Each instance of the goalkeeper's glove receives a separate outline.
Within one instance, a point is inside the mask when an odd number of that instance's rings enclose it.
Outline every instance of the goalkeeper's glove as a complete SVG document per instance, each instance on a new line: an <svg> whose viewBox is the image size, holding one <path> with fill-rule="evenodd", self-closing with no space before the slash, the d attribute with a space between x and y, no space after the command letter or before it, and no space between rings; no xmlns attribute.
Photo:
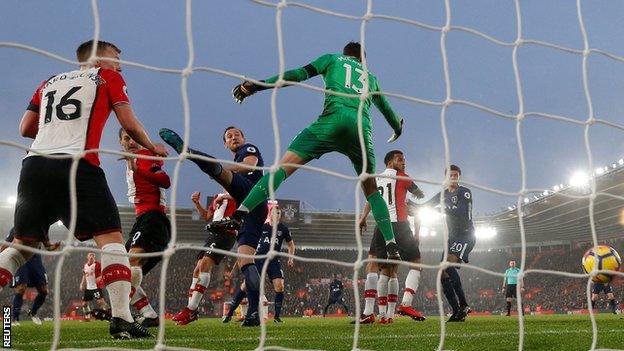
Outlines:
<svg viewBox="0 0 624 351"><path fill-rule="evenodd" d="M402 133L402 128L404 121L401 117L400 121L400 125L398 129L399 130L394 130L394 132L390 139L388 139L387 143L391 143L398 139Z"/></svg>
<svg viewBox="0 0 624 351"><path fill-rule="evenodd" d="M259 86L249 81L246 81L236 86L232 90L232 94L236 102L240 104L249 96L253 95L255 93L259 90Z"/></svg>

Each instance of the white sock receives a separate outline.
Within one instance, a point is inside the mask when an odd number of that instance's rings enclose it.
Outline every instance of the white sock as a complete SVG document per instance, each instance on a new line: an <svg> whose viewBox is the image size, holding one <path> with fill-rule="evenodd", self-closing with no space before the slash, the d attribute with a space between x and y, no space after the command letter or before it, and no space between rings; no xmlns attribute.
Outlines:
<svg viewBox="0 0 624 351"><path fill-rule="evenodd" d="M9 247L0 253L0 292L5 286L10 284L17 269L23 265L26 261L24 257L16 248Z"/></svg>
<svg viewBox="0 0 624 351"><path fill-rule="evenodd" d="M150 318L156 318L159 316L151 305L147 296L144 290L141 286L142 281L143 277L142 268L138 266L133 266L130 268L132 275L131 282L131 286L135 289L135 293L133 295L130 300L130 304L134 306L141 314L143 317Z"/></svg>
<svg viewBox="0 0 624 351"><path fill-rule="evenodd" d="M130 284L131 275L128 256L111 255L106 253L127 253L124 245L120 243L105 244L102 248L103 252L101 258L102 274L106 280L106 271L109 266L116 266L109 273L113 281L107 284L106 288L109 294L112 316L121 318L129 322L134 322L129 307L129 296L131 289L131 282ZM116 271L117 267L121 269ZM126 270L120 270L124 267Z"/></svg>
<svg viewBox="0 0 624 351"><path fill-rule="evenodd" d="M193 291L195 290L196 284L198 280L198 278L194 277L192 278L192 282L189 289L188 296L188 304L190 304L191 299Z"/></svg>
<svg viewBox="0 0 624 351"><path fill-rule="evenodd" d="M210 281L210 272L200 272L199 277L194 290L192 296L188 305L188 308L192 310L197 310L199 304Z"/></svg>
<svg viewBox="0 0 624 351"><path fill-rule="evenodd" d="M386 318L394 318L394 315L398 298L399 286L398 278L394 277L389 280L388 285L388 303L387 307Z"/></svg>
<svg viewBox="0 0 624 351"><path fill-rule="evenodd" d="M378 273L368 273L366 278L364 295L365 297L365 306L363 314L368 316L374 312L374 306L377 295Z"/></svg>
<svg viewBox="0 0 624 351"><path fill-rule="evenodd" d="M419 270L411 269L408 273L405 282L405 288L403 296L401 305L406 306L412 306L412 301L415 294L419 286L420 272Z"/></svg>
<svg viewBox="0 0 624 351"><path fill-rule="evenodd" d="M380 274L379 277L377 286L378 296L378 304L379 316L385 317L387 306L388 282L390 278L386 275Z"/></svg>
<svg viewBox="0 0 624 351"><path fill-rule="evenodd" d="M262 295L260 299L260 304L262 310L262 314L261 318L266 319L268 318L268 316L269 302L265 295Z"/></svg>
<svg viewBox="0 0 624 351"><path fill-rule="evenodd" d="M240 307L241 316L244 317L246 316L248 307L248 302L246 298L241 302Z"/></svg>

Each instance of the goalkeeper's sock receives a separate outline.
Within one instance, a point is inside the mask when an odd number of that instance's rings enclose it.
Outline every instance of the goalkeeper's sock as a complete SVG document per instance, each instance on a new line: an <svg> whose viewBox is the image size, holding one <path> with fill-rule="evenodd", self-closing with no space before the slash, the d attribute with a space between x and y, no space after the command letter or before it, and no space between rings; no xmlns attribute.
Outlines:
<svg viewBox="0 0 624 351"><path fill-rule="evenodd" d="M388 285L388 303L387 307L386 318L394 318L394 316L398 299L399 285L398 278L394 277L389 280Z"/></svg>
<svg viewBox="0 0 624 351"><path fill-rule="evenodd" d="M249 317L254 313L258 312L259 299L260 277L256 265L253 263L249 263L244 265L241 269L245 277L245 283L247 291L248 301L248 308L246 316Z"/></svg>
<svg viewBox="0 0 624 351"><path fill-rule="evenodd" d="M402 300L401 305L406 306L412 306L413 297L418 288L420 276L420 271L415 269L411 269L408 273L405 282L405 288Z"/></svg>
<svg viewBox="0 0 624 351"><path fill-rule="evenodd" d="M467 306L467 304L460 277L458 272L456 268L451 266L446 269L446 271L450 278L454 289L458 299L461 306Z"/></svg>
<svg viewBox="0 0 624 351"><path fill-rule="evenodd" d="M389 281L390 277L380 273L377 286L378 296L378 304L379 316L385 317L388 303L388 289Z"/></svg>
<svg viewBox="0 0 624 351"><path fill-rule="evenodd" d="M0 253L0 291L7 285L12 282L14 273L16 272L18 268L22 266L26 261L23 255L16 249L12 247L8 247Z"/></svg>
<svg viewBox="0 0 624 351"><path fill-rule="evenodd" d="M246 210L246 212L250 212L261 203L268 199L270 195L269 192L269 180L271 174L267 173L260 179L252 189L247 196L240 205L239 210ZM277 190L281 184L287 177L286 173L284 169L280 167L274 174L273 185L273 191Z"/></svg>
<svg viewBox="0 0 624 351"><path fill-rule="evenodd" d="M390 215L388 210L388 206L378 191L374 192L374 193L367 197L367 201L369 202L372 212L378 228L379 228L386 243L393 242L394 240L394 234L391 223L390 219Z"/></svg>
<svg viewBox="0 0 624 351"><path fill-rule="evenodd" d="M13 300L13 316L12 316L14 321L19 321L19 318L21 311L23 303L23 295L21 294L15 294Z"/></svg>
<svg viewBox="0 0 624 351"><path fill-rule="evenodd" d="M274 301L274 305L275 313L274 318L280 318L283 301L284 297L284 293L282 292L276 292L275 295Z"/></svg>
<svg viewBox="0 0 624 351"><path fill-rule="evenodd" d="M36 315L39 309L43 304L44 303L47 296L47 293L43 293L39 292L35 298L31 307L30 313L33 315Z"/></svg>
<svg viewBox="0 0 624 351"><path fill-rule="evenodd" d="M510 314L511 312L511 302L509 301L507 301L507 314Z"/></svg>
<svg viewBox="0 0 624 351"><path fill-rule="evenodd" d="M363 314L368 316L374 312L374 306L377 295L378 273L368 273L366 278L364 295L365 297L365 306Z"/></svg>
<svg viewBox="0 0 624 351"><path fill-rule="evenodd" d="M443 292L453 311L453 314L456 314L459 310L459 304L458 304L455 292L451 279L447 278L442 278L442 282Z"/></svg>
<svg viewBox="0 0 624 351"><path fill-rule="evenodd" d="M197 310L199 304L210 281L210 272L200 272L198 282L197 282L189 304L188 303L188 308L194 311Z"/></svg>
<svg viewBox="0 0 624 351"><path fill-rule="evenodd" d="M131 290L131 272L128 257L123 255L127 253L125 246L120 243L110 243L101 247L103 251L101 256L102 276L110 298L111 311L112 317L118 317L130 323L134 321L129 308L129 297Z"/></svg>

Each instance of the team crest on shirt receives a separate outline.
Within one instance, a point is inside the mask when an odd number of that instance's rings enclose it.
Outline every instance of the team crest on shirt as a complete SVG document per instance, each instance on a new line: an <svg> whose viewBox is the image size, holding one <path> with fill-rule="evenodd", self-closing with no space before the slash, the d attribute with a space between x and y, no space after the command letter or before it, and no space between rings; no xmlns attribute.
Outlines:
<svg viewBox="0 0 624 351"><path fill-rule="evenodd" d="M255 147L251 146L247 147L247 152L252 153L256 153L257 151Z"/></svg>
<svg viewBox="0 0 624 351"><path fill-rule="evenodd" d="M458 202L458 198L457 196L453 196L451 199L452 203L455 204Z"/></svg>
<svg viewBox="0 0 624 351"><path fill-rule="evenodd" d="M469 192L465 192L464 195L466 199L470 199L471 198L471 194Z"/></svg>

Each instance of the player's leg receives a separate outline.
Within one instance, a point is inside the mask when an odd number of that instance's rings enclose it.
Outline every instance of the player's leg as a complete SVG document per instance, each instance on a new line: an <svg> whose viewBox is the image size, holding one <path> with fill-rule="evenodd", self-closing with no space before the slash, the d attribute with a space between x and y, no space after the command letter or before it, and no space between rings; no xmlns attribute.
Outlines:
<svg viewBox="0 0 624 351"><path fill-rule="evenodd" d="M206 160L193 157L189 157L188 159L197 165L204 173L208 175L216 181L222 186L227 189L231 183L232 179L232 172L224 168L219 162L215 161L216 158L208 154L198 150L188 147L187 151L190 155L207 157L214 160ZM160 137L177 152L181 154L183 147L183 140L178 134L171 130L166 128L161 128L159 132Z"/></svg>
<svg viewBox="0 0 624 351"><path fill-rule="evenodd" d="M223 320L223 323L227 323L230 321L239 305L240 305L247 296L244 281L236 291L232 300L230 308L226 316Z"/></svg>
<svg viewBox="0 0 624 351"><path fill-rule="evenodd" d="M377 289L378 293L378 315L380 319L380 323L385 323L388 301L388 285L390 278L391 273L389 268L382 266L378 281Z"/></svg>
<svg viewBox="0 0 624 351"><path fill-rule="evenodd" d="M245 283L247 292L248 306L247 313L246 311L244 326L257 326L260 322L258 314L258 309L260 296L259 292L260 286L260 275L253 259L245 257L239 257L237 263L240 268L245 278ZM245 244L241 245L241 241L239 241L239 245L237 251L239 254L250 255L254 255L257 243L257 239L255 245Z"/></svg>
<svg viewBox="0 0 624 351"><path fill-rule="evenodd" d="M158 315L150 303L149 298L141 285L143 278L143 271L142 267L148 260L144 257L130 256L129 261L131 273L131 282L130 303L141 315L144 319L141 324L145 325L145 321L150 321L149 326L154 326L151 321L155 321L155 324L158 325ZM130 246L129 253L132 254L139 254L148 252L144 248L136 245L133 246L126 243L126 247ZM128 241L136 242L137 233L140 236L147 235L147 233L142 233L139 231L134 234L131 232L130 240Z"/></svg>
<svg viewBox="0 0 624 351"><path fill-rule="evenodd" d="M89 302L88 295L87 297L88 290L85 290L82 302L82 307L83 315L85 319L85 321L90 321L91 317L91 308Z"/></svg>
<svg viewBox="0 0 624 351"><path fill-rule="evenodd" d="M459 305L459 311L462 316L468 313L463 310L468 306L466 300L461 281L457 268L452 266L448 266L445 270L447 274L450 281L452 287L457 297ZM454 254L450 253L447 257L447 261L456 263L460 262L460 258Z"/></svg>
<svg viewBox="0 0 624 351"><path fill-rule="evenodd" d="M510 316L511 315L512 299L511 297L507 297L506 300L506 307L507 311L506 316Z"/></svg>
<svg viewBox="0 0 624 351"><path fill-rule="evenodd" d="M37 315L38 310L43 304L48 294L48 283L39 284L35 287L38 293L34 300L32 305L28 313L34 323L38 325L42 325L41 319Z"/></svg>
<svg viewBox="0 0 624 351"><path fill-rule="evenodd" d="M388 302L386 314L386 318L388 323L392 323L394 318L397 302L398 301L399 283L397 275L397 267L395 266L391 273L391 277L388 283Z"/></svg>
<svg viewBox="0 0 624 351"><path fill-rule="evenodd" d="M599 294L595 291L596 290L595 286L597 285L595 283L594 287L594 291L592 292L591 297L591 306L594 311L596 308L596 303L599 298Z"/></svg>
<svg viewBox="0 0 624 351"><path fill-rule="evenodd" d="M13 281L13 277L20 267L26 263L26 261L32 257L32 253L21 249L19 250L13 247L8 247L0 253L0 291ZM28 242L15 238L12 243L29 246L37 249L39 245L39 241Z"/></svg>
<svg viewBox="0 0 624 351"><path fill-rule="evenodd" d="M274 304L274 311L275 309L274 320L276 322L282 322L280 316L281 318L281 311L284 298L284 277L279 278L279 277L272 280L273 288L275 293Z"/></svg>
<svg viewBox="0 0 624 351"><path fill-rule="evenodd" d="M269 186L269 182L271 177L271 173L266 173L255 185L239 206L238 210L244 213L251 211L270 197ZM288 150L279 162L279 169L274 173L273 180L273 191L276 191L284 180L291 175L299 168L294 165L304 165L311 159L305 158L292 151Z"/></svg>
<svg viewBox="0 0 624 351"><path fill-rule="evenodd" d="M457 315L459 311L459 304L457 300L457 296L453 287L453 284L446 269L441 273L441 283L444 294L448 302L452 309L453 314L449 320L453 322L457 321Z"/></svg>
<svg viewBox="0 0 624 351"><path fill-rule="evenodd" d="M26 283L20 283L14 287L13 309L13 313L12 320L15 322L19 322L20 318L20 315L23 304L23 299L26 289Z"/></svg>
<svg viewBox="0 0 624 351"><path fill-rule="evenodd" d="M417 321L423 321L427 318L423 314L412 307L413 298L418 288L420 273L420 267L411 267L405 279L405 287L401 303L397 310L399 314L407 316ZM411 229L408 223L394 223L396 241L400 249L400 254L403 260L415 263L421 263L421 256L417 240L415 240ZM398 273L398 266L395 266L394 274Z"/></svg>
<svg viewBox="0 0 624 351"><path fill-rule="evenodd" d="M377 296L377 288L379 273L379 267L377 263L372 261L367 263L366 269L367 273L365 284L364 288L365 304L364 310L362 314L362 317L374 314L374 307ZM371 243L371 249L367 258L373 259L377 257L372 253L373 240Z"/></svg>
<svg viewBox="0 0 624 351"><path fill-rule="evenodd" d="M188 293L188 302L186 303L190 303L191 298L195 289L196 284L199 279L199 275L200 271L201 261L204 255L204 251L201 251L199 255L195 266L193 272L192 280Z"/></svg>
<svg viewBox="0 0 624 351"><path fill-rule="evenodd" d="M336 303L336 301L331 298L330 298L325 306L323 310L323 317L325 317L330 306Z"/></svg>
<svg viewBox="0 0 624 351"><path fill-rule="evenodd" d="M610 308L612 313L615 314L617 313L617 303L613 292L610 290L611 291L607 292L607 300L608 298ZM609 286L610 288L612 287L610 286Z"/></svg>

